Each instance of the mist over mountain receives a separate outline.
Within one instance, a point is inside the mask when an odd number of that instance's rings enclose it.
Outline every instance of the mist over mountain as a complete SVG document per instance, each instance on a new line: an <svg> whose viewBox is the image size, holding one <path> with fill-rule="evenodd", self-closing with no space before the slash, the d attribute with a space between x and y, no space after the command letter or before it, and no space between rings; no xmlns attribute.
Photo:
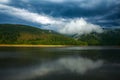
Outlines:
<svg viewBox="0 0 120 80"><path fill-rule="evenodd" d="M0 17L1 39L1 43L12 43L10 42L20 43L41 44L39 43L50 44L70 44L70 45L74 44L97 45L118 45L120 44L119 40L120 40L119 30L120 26L120 0L88 0L56 0L7 0L1 0L0 3ZM39 42L40 40L48 37L48 41ZM7 24L21 24L21 25L5 25ZM44 30L46 34L41 33L41 28L44 33ZM49 33L49 31L51 32L52 31L57 33ZM29 25L30 28L26 26L24 26L25 25ZM32 28L32 30L30 26L34 26L34 28ZM29 37L25 37L25 35L28 36L29 34ZM25 28L21 27L22 24L24 27ZM51 43L54 42L55 40L55 43ZM37 29L35 29L36 26ZM29 41L32 40L34 41ZM68 41L70 40L71 42ZM50 43L45 43L48 42Z"/></svg>
<svg viewBox="0 0 120 80"><path fill-rule="evenodd" d="M106 27L109 28L115 28L120 26L120 0L88 0L90 1L86 0L51 0L1 0L0 3L0 23L3 24L5 23L10 24L22 24L26 25L35 26L44 29L48 29L56 31L60 33L67 34L84 34L94 32L102 32L102 28Z"/></svg>
<svg viewBox="0 0 120 80"><path fill-rule="evenodd" d="M46 30L34 27L24 25L12 24L0 24L0 44L24 44L41 45L76 45L81 46L85 45L83 46L91 45L95 46L98 45L109 46L107 45L112 46L119 46L120 44L120 31L119 27L118 29L103 29L103 32L96 32L81 34L74 34L68 35L64 34L64 35L54 31L50 30Z"/></svg>
<svg viewBox="0 0 120 80"><path fill-rule="evenodd" d="M110 28L112 29L108 28L104 28L103 32L102 33L98 33L92 32L94 33L80 35L76 34L72 35L73 38L78 40L79 42L79 40L82 41L86 42L88 45L98 45L109 46L114 45L119 46L120 44L120 29L119 28L117 29Z"/></svg>

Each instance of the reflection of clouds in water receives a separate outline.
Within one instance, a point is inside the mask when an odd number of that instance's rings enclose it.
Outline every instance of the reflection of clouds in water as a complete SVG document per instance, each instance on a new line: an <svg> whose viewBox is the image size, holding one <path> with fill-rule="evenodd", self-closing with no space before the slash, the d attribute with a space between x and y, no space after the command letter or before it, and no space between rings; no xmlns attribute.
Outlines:
<svg viewBox="0 0 120 80"><path fill-rule="evenodd" d="M54 61L46 62L43 63L39 66L29 69L25 69L23 70L19 73L14 75L13 77L9 78L9 80L11 79L12 80L21 80L35 78L40 76L44 76L50 74L54 72L62 72L66 71L66 70L74 73L83 74L87 72L89 70L95 69L101 67L103 63L104 62L100 60L96 61L91 60L86 58L78 57L69 57L65 58L66 57L62 58L61 58Z"/></svg>
<svg viewBox="0 0 120 80"><path fill-rule="evenodd" d="M63 58L59 60L58 59L58 64L60 64L64 66L64 67L72 72L76 72L82 74L83 74L88 70L98 68L101 66L102 66L103 62L99 60L100 61L93 61L89 59L85 58L79 58L81 57L77 58Z"/></svg>

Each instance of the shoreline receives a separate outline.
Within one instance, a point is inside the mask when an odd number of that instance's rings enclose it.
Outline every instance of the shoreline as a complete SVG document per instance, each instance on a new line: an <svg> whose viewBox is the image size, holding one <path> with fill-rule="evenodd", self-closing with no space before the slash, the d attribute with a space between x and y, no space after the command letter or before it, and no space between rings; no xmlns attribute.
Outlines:
<svg viewBox="0 0 120 80"><path fill-rule="evenodd" d="M71 45L35 45L23 44L15 44L17 45L13 44L0 44L0 47L64 47L73 46Z"/></svg>
<svg viewBox="0 0 120 80"><path fill-rule="evenodd" d="M49 47L53 48L51 47L59 47L57 48L62 47L113 47L120 48L120 46L104 46L98 45L100 46L93 46L92 44L92 46L78 45L40 45L42 44L38 45L26 44L0 44L0 47L47 47L45 48Z"/></svg>

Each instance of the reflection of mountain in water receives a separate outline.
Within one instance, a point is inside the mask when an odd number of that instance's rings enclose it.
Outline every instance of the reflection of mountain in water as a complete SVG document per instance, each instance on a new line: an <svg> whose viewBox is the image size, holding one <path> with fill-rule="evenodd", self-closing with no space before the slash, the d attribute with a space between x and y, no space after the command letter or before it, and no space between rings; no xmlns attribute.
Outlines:
<svg viewBox="0 0 120 80"><path fill-rule="evenodd" d="M66 48L0 48L3 50L0 50L0 76L1 80L119 80L120 68L119 59L118 59L120 50L115 48L114 50L114 48L110 50L108 48L104 49L97 47L96 49L93 47L89 48L91 47L68 47ZM54 56L55 57L47 56L50 55ZM5 55L8 54L10 55ZM46 58L45 56L46 54Z"/></svg>
<svg viewBox="0 0 120 80"><path fill-rule="evenodd" d="M46 62L42 62L41 65L38 65L35 67L26 68L22 70L18 71L18 74L13 74L12 76L14 77L11 77L11 76L7 78L8 80L8 78L12 80L19 80L17 79L22 80L24 80L33 78L41 76L45 76L50 74L55 73L57 74L58 72L58 74L62 72L62 73L71 72L71 74L74 73L79 74L83 74L87 72L89 70L95 69L101 67L103 63L102 61L93 61L89 59L85 58L77 57L79 58L73 57L69 57L71 58L61 58L57 60L53 61ZM16 73L16 71L14 72L13 70L13 73Z"/></svg>

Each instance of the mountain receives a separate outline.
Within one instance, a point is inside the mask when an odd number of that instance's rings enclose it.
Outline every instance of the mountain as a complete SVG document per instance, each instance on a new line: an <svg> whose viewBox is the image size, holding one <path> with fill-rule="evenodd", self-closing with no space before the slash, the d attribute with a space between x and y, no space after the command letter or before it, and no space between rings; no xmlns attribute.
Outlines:
<svg viewBox="0 0 120 80"><path fill-rule="evenodd" d="M93 33L81 35L73 35L72 37L78 40L79 41L83 41L87 43L89 45L98 45L111 46L112 44L112 46L116 45L116 46L120 45L120 29L104 29L104 32L102 33Z"/></svg>
<svg viewBox="0 0 120 80"><path fill-rule="evenodd" d="M49 30L45 30L38 28L24 25L12 24L0 24L0 44L36 44L51 45L86 45L86 43L81 41L78 41L72 38L65 36L53 31Z"/></svg>
<svg viewBox="0 0 120 80"><path fill-rule="evenodd" d="M94 33L94 32L89 34L85 34L81 35L75 34L71 36L68 36L60 34L51 30L45 30L38 28L30 26L25 25L11 24L0 24L0 44L33 44L40 45L38 44L47 45L95 45L112 46L119 46L120 44L120 29L104 29L104 32L102 33Z"/></svg>

